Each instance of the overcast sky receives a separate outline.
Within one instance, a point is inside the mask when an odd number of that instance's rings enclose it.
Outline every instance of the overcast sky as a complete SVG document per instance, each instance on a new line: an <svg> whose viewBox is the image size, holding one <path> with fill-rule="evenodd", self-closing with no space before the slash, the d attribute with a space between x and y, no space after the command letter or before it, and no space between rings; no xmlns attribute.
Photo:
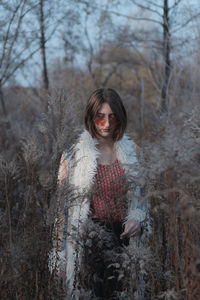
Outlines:
<svg viewBox="0 0 200 300"><path fill-rule="evenodd" d="M113 22L118 25L128 24L131 28L135 28L145 26L151 26L154 24L152 23L134 21L131 19L127 20L124 16L120 16L120 14L124 15L128 15L132 16L137 15L137 11L133 7L130 0L114 1L115 5L114 6L112 1L102 0L104 1L94 1L101 8L96 14L91 14L88 21L88 28L90 39L95 47L95 38L97 34L98 28L96 24L96 20L98 19L100 13L107 9L112 12L111 14ZM42 69L40 53L37 53L34 57L31 63L29 64L30 68L28 69L21 70L17 73L16 78L19 83L23 85L35 84L39 83L41 76L41 67ZM62 58L64 54L62 42L56 34L53 39L47 43L47 48L48 66L50 67L53 60L57 57ZM192 13L191 8L196 7L196 12L200 7L200 0L182 0L182 4L179 9L179 13L182 9L183 14L179 14L179 19L182 15L182 20L184 20L186 14ZM196 33L195 30L196 23L192 23L186 28L181 28L179 25L179 30L173 34L177 39L182 38L189 33L191 37L191 42ZM77 63L80 64L84 62L84 58L82 54L77 55ZM155 14L149 17L151 17L159 19L158 15ZM162 3L162 0L155 1L157 4ZM162 16L162 11L157 10ZM84 16L82 13L82 21L84 20ZM176 21L176 16L174 16L174 21ZM169 2L174 3L174 0L172 0ZM113 12L120 13L117 15ZM116 5L117 1L119 5Z"/></svg>

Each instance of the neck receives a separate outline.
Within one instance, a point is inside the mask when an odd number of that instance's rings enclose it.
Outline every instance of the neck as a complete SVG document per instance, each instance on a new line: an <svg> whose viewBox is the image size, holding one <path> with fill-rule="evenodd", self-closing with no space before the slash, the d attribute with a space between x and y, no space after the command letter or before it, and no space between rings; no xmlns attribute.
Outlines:
<svg viewBox="0 0 200 300"><path fill-rule="evenodd" d="M114 140L113 139L109 137L109 138L100 137L99 139L98 137L98 143L100 147L109 146L109 147L113 147L114 145Z"/></svg>

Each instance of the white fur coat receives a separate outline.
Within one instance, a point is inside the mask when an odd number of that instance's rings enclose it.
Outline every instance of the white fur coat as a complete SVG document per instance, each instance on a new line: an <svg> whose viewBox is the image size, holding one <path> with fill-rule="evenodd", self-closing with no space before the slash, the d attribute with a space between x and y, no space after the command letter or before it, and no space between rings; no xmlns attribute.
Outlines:
<svg viewBox="0 0 200 300"><path fill-rule="evenodd" d="M90 208L90 204L86 196L84 196L92 186L94 182L94 178L97 168L97 159L100 154L97 148L97 140L92 138L88 131L84 130L80 136L78 141L73 148L75 152L73 162L73 166L70 181L70 183L76 190L79 196L73 203L69 203L68 214L68 231L66 247L66 252L64 254L66 261L66 273L68 294L72 296L75 287L77 282L75 284L75 266L78 272L81 262L81 246L76 241L81 233L82 226L87 220ZM121 140L115 142L114 147L116 154L116 156L127 172L130 172L133 176L137 176L138 172L138 162L136 154L136 145L128 136L124 135ZM144 220L146 215L145 211L138 207L138 199L137 194L135 192L128 196L129 206L127 217L127 220L133 218L140 222Z"/></svg>

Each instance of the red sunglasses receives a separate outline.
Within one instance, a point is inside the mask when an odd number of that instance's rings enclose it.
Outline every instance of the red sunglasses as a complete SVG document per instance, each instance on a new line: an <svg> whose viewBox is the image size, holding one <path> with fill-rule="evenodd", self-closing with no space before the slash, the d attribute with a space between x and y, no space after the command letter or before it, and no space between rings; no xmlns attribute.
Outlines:
<svg viewBox="0 0 200 300"><path fill-rule="evenodd" d="M94 121L97 126L104 126L106 124L106 120L103 118L96 118ZM112 118L111 120L110 118L110 124L113 126L117 124L117 122L116 118Z"/></svg>

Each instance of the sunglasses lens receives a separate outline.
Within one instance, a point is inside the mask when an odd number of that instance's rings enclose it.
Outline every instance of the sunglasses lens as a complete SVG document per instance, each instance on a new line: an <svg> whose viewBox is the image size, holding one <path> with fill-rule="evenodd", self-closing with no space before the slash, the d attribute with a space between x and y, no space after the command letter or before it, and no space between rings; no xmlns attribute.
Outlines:
<svg viewBox="0 0 200 300"><path fill-rule="evenodd" d="M95 118L95 124L98 126L104 126L106 124L106 120L101 118L97 118L96 120Z"/></svg>
<svg viewBox="0 0 200 300"><path fill-rule="evenodd" d="M117 124L117 122L116 118L114 118L110 120L110 124L113 126Z"/></svg>

